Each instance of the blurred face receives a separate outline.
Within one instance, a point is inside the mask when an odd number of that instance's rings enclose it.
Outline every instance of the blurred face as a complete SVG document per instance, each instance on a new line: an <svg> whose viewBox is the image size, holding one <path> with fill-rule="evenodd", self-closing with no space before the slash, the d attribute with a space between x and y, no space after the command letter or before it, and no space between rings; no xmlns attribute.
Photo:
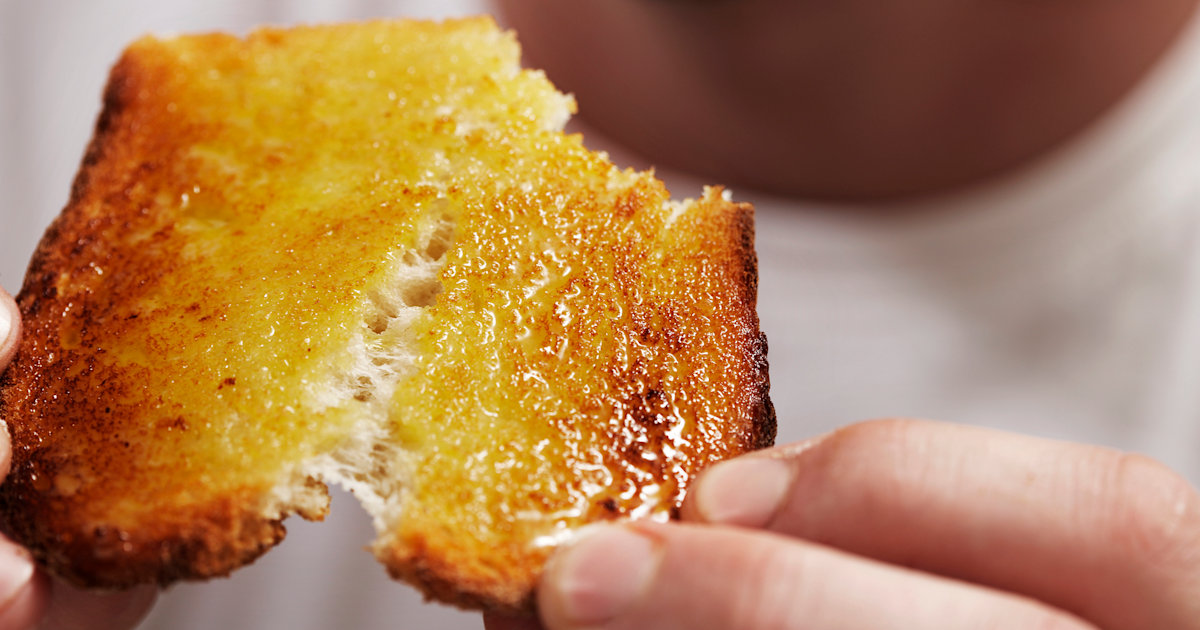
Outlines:
<svg viewBox="0 0 1200 630"><path fill-rule="evenodd" d="M658 163L688 169L716 181L817 198L882 199L935 193L966 185L1021 165L1081 130L1130 88L1171 42L1197 0L1140 0L1136 2L985 0L842 0L837 2L762 0L507 0L501 2L508 23L518 31L532 65L545 68L554 82L578 96L582 116L600 130Z"/></svg>

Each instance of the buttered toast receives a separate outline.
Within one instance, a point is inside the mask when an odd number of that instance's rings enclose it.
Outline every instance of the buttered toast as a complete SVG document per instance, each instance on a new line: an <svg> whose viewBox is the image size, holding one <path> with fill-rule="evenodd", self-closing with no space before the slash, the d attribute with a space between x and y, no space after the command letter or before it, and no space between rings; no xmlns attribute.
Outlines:
<svg viewBox="0 0 1200 630"><path fill-rule="evenodd" d="M605 519L670 517L696 473L712 462L768 445L775 436L763 339L758 327L752 209L713 187L694 200L675 202L652 174L621 170L562 130L575 105L540 73L519 69L516 39L483 18L438 23L402 21L260 30L244 38L216 34L136 41L113 67L101 115L66 208L38 246L19 297L25 332L15 361L0 379L0 415L13 437L12 470L0 490L0 524L52 572L85 586L116 587L219 576L249 562L283 538L285 516L323 517L330 483L348 487L375 519L374 553L391 574L448 603L493 610L527 610L541 565L556 545L585 523Z"/></svg>

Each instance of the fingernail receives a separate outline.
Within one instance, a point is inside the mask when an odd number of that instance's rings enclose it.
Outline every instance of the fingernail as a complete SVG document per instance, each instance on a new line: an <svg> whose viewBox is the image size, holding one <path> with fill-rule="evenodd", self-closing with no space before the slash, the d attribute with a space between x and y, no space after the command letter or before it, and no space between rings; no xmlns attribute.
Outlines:
<svg viewBox="0 0 1200 630"><path fill-rule="evenodd" d="M707 522L752 527L762 527L768 524L777 511L791 483L792 470L784 461L763 457L746 457L720 463L705 471L701 476L694 490L696 505L701 517Z"/></svg>
<svg viewBox="0 0 1200 630"><path fill-rule="evenodd" d="M33 578L35 570L32 559L26 550L10 543L0 543L0 610L7 609L22 591L27 588Z"/></svg>
<svg viewBox="0 0 1200 630"><path fill-rule="evenodd" d="M658 544L650 538L622 526L599 525L590 529L579 539L557 555L548 566L542 584L542 596L551 602L553 616L570 627L583 627L599 625L615 618L637 601L649 585L659 562Z"/></svg>
<svg viewBox="0 0 1200 630"><path fill-rule="evenodd" d="M11 312L4 303L0 303L0 348L4 348L7 344L11 332L13 320Z"/></svg>

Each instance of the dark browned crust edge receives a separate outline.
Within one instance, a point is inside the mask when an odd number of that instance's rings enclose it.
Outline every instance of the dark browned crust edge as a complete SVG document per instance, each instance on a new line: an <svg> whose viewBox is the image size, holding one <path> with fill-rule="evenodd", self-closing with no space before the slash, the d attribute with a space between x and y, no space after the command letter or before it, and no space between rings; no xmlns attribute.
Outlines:
<svg viewBox="0 0 1200 630"><path fill-rule="evenodd" d="M775 408L770 398L770 381L768 367L768 347L767 338L764 333L760 333L755 349L755 359L762 375L759 388L760 403L754 425L754 434L755 438L750 446L750 450L759 450L774 446L777 436L777 418Z"/></svg>
<svg viewBox="0 0 1200 630"><path fill-rule="evenodd" d="M465 609L505 615L528 615L536 612L535 586L545 557L549 555L548 550L538 566L510 567L512 574L501 580L496 579L495 574L470 563L448 561L442 551L449 541L434 540L429 536L406 540L407 552L401 553L391 549L381 560L391 578L408 583L419 589L427 600L435 600Z"/></svg>
<svg viewBox="0 0 1200 630"><path fill-rule="evenodd" d="M755 244L755 211L751 203L735 203L734 217L732 229L736 231L738 244L737 253L741 261L743 282L747 295L748 309L753 315L755 328L759 333L747 351L752 360L753 368L757 381L757 395L756 414L750 442L746 445L749 450L759 450L773 446L777 436L777 418L774 406L770 398L770 382L767 335L762 332L757 313L758 281L758 262Z"/></svg>
<svg viewBox="0 0 1200 630"><path fill-rule="evenodd" d="M107 589L122 589L148 583L164 586L183 580L198 580L227 576L234 570L252 562L285 538L286 530L281 519L267 519L248 513L244 497L225 497L195 509L191 514L177 514L168 533L160 529L129 531L100 526L79 535L54 534L40 528L37 514L21 510L21 499L31 490L26 483L8 485L0 498L0 510L5 516L4 533L27 548L38 562L53 574L79 587Z"/></svg>
<svg viewBox="0 0 1200 630"><path fill-rule="evenodd" d="M284 515L273 519L255 512L254 507L263 505L269 489L249 489L235 496L218 497L206 505L198 505L170 515L157 529L133 532L99 525L86 532L64 532L44 525L61 520L50 505L36 498L39 493L31 481L40 436L10 425L6 428L14 446L10 471L0 488L0 531L29 550L36 560L52 573L80 587L120 589L149 582L164 586L182 580L198 580L228 575L233 570L252 562L285 537ZM103 96L103 105L63 212L50 224L33 254L17 299L24 322L37 322L46 311L59 306L55 284L58 269L70 252L71 246L85 238L89 219L82 207L86 199L96 194L93 179L110 175L102 167L110 153L126 149L116 146L122 122L137 92L138 64L127 53L113 66ZM34 325L27 325L13 362L0 376L0 418L7 418L5 410L21 397L22 384L35 380L41 365L34 348L62 352L57 340Z"/></svg>
<svg viewBox="0 0 1200 630"><path fill-rule="evenodd" d="M755 210L752 204L745 202L730 202L720 199L725 190L719 186L707 190L701 203L720 204L720 219L726 223L715 230L725 232L723 242L729 243L731 275L740 277L739 287L740 293L736 298L755 333L742 350L748 360L747 388L752 390L745 406L754 410L752 426L745 428L749 436L740 444L747 452L773 446L777 435L777 419L774 406L770 399L770 384L767 336L762 332L757 312L758 290L758 262L755 244Z"/></svg>

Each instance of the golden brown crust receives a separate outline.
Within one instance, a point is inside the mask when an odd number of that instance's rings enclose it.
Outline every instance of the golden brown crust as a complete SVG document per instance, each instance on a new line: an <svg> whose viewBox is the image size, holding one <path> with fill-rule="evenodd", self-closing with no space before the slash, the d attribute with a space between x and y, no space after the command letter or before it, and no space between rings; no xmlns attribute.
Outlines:
<svg viewBox="0 0 1200 630"><path fill-rule="evenodd" d="M126 528L88 520L90 492L69 492L84 470L127 471L131 444L110 438L126 421L111 412L132 409L130 405L106 407L98 414L95 400L119 399L130 386L120 375L96 378L98 348L88 348L94 326L120 331L122 318L137 319L138 313L120 313L120 301L132 302L166 272L172 253L161 250L142 258L119 246L115 232L153 230L144 247L152 249L165 241L161 218L146 215L145 186L173 157L159 140L159 135L182 132L163 120L147 119L146 111L135 107L158 80L153 69L140 66L136 57L128 54L114 66L104 97L104 106L75 182L67 208L50 226L35 251L17 299L24 324L22 343L10 367L0 377L0 417L6 421L14 447L11 471L0 493L4 532L27 547L52 572L79 585L119 588L147 582L162 584L224 575L252 561L285 536L281 518L265 518L246 509L258 503L262 488L213 496L196 503L178 504L169 498L155 503L156 519ZM94 277L107 269L116 273L102 284L72 281L72 277Z"/></svg>
<svg viewBox="0 0 1200 630"><path fill-rule="evenodd" d="M14 362L0 378L0 414L13 436L13 468L0 490L0 526L52 571L84 586L119 587L225 575L281 541L288 512L319 519L324 486L295 467L343 448L347 434L373 413L403 458L370 460L379 470L405 476L403 490L383 493L403 516L387 523L374 550L390 574L445 602L497 611L529 610L540 566L565 532L587 521L670 516L682 502L689 480L710 463L773 443L776 422L768 396L766 345L754 310L757 282L752 209L712 189L686 206L669 205L665 188L651 176L621 171L545 122L565 105L540 75L510 72L518 51L484 19L439 25L409 22L261 31L244 40L218 35L135 43L113 69L100 117L67 207L39 243L18 299L26 330ZM391 324L400 308L377 297L391 286L394 265L415 253L440 266L437 289L398 306L424 309L402 338L419 355L386 404L372 402L361 365L402 369L377 353L354 365L348 355L400 339ZM454 240L437 251L414 245L429 219L453 223ZM388 64L429 67L419 82L385 75ZM359 85L364 58L383 75ZM452 38L463 54L445 55L436 38ZM277 492L298 482L307 500ZM378 40L400 49L379 58Z"/></svg>

